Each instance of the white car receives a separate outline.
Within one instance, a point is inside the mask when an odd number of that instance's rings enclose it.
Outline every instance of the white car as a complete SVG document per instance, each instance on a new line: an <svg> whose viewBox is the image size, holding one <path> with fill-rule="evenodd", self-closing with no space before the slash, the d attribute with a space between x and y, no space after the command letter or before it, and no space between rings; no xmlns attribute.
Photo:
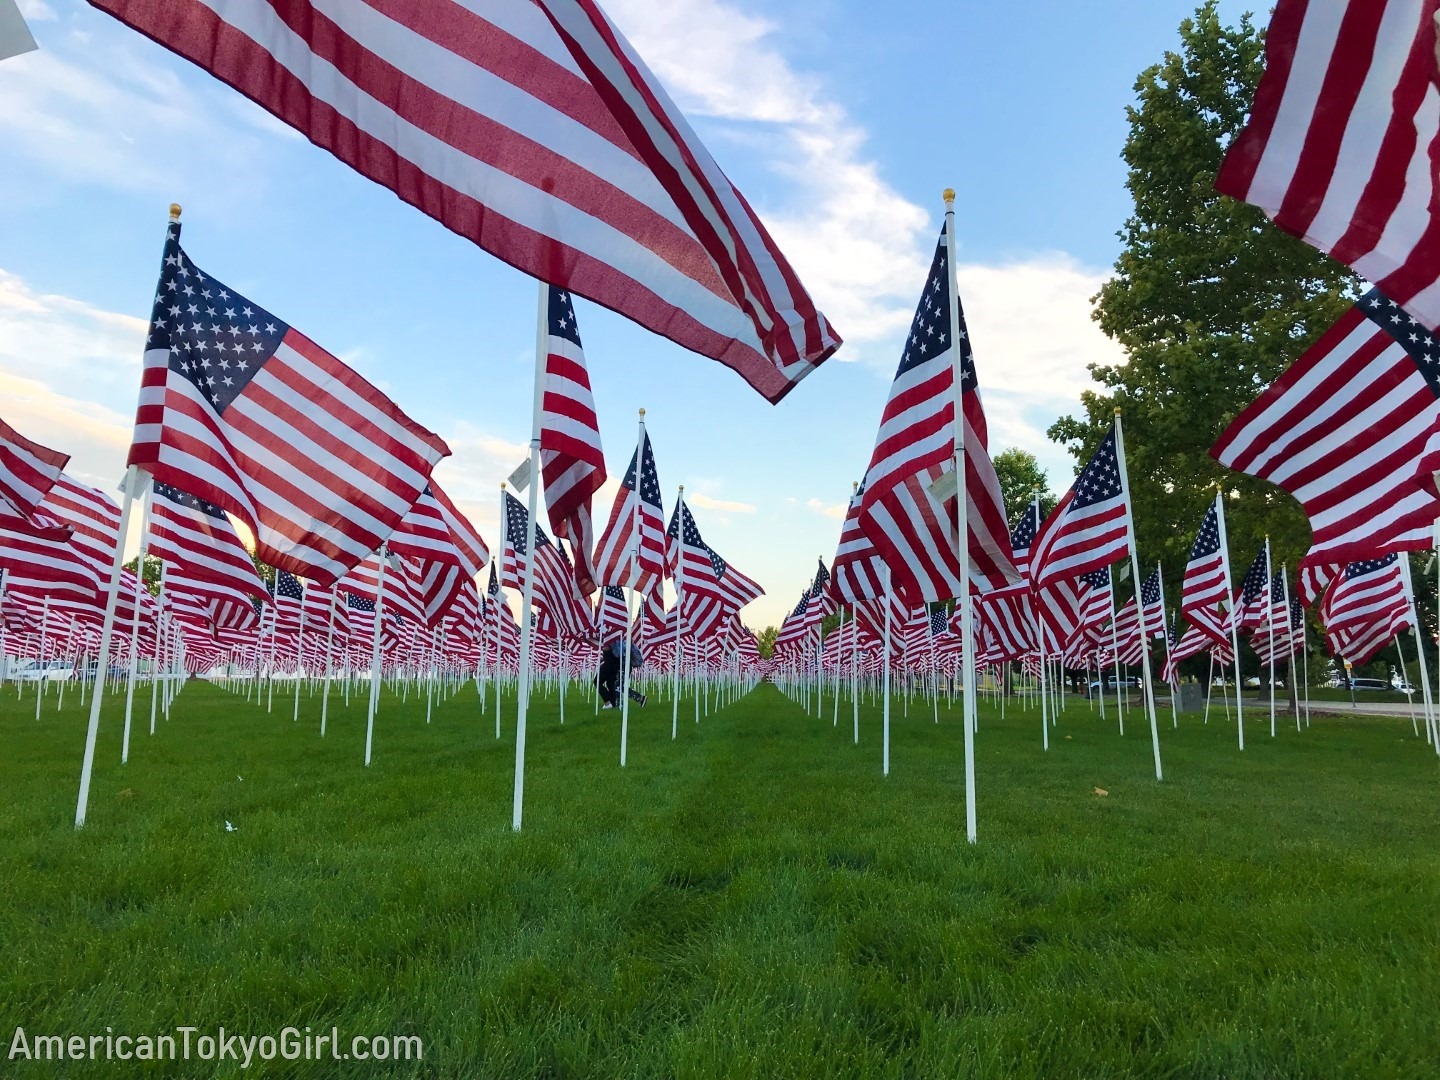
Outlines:
<svg viewBox="0 0 1440 1080"><path fill-rule="evenodd" d="M21 666L11 671L9 679L18 683L37 683L43 680L50 683L66 681L73 677L74 669L72 661L57 659L42 663L33 660L22 662Z"/></svg>

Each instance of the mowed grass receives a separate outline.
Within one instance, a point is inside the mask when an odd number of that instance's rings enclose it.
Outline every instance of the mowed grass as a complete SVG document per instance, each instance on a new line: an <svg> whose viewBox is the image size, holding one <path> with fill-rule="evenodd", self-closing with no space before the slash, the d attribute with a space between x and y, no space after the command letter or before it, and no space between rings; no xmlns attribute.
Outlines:
<svg viewBox="0 0 1440 1080"><path fill-rule="evenodd" d="M977 743L980 843L964 840L963 731L957 711L895 704L890 776L881 776L879 709L862 707L860 746L852 745L849 705L817 719L768 685L696 724L687 700L674 743L667 704L632 711L628 766L619 768L619 715L593 712L572 689L563 728L554 699L538 699L530 716L524 832L511 832L514 702L506 696L504 739L470 687L434 708L384 695L372 767L363 767L364 699L331 710L327 736L318 737L318 699L266 709L193 681L151 738L145 695L128 765L119 765L119 712L106 706L87 827L71 828L85 722L75 697L40 720L6 688L0 721L0 1075L144 1074L140 1065L6 1061L13 1032L161 1034L183 1025L260 1035L283 1029L422 1036L424 1060L381 1064L348 1061L169 1062L149 1068L156 1075L528 1077L1434 1077L1440 1074L1440 767L1406 720L1319 718L1302 734L1255 712L1242 755L1222 714L1160 718L1166 781L1154 781L1148 727L1132 712L1123 738L1082 700L1070 703L1043 752L1038 711L984 709Z"/></svg>

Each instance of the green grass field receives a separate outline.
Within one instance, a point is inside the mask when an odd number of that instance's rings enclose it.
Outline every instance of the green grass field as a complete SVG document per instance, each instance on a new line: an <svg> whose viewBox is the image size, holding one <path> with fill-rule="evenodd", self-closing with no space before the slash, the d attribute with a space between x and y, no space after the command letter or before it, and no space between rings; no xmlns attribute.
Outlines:
<svg viewBox="0 0 1440 1080"><path fill-rule="evenodd" d="M372 767L363 767L364 709L332 710L327 737L318 738L318 700L266 711L202 682L189 685L154 738L139 724L128 766L120 766L118 714L106 706L87 828L71 828L85 722L75 697L40 720L6 688L0 719L0 1075L579 1077L1418 1077L1440 1076L1440 766L1406 721L1325 719L1272 740L1257 714L1242 755L1223 720L1161 717L1166 782L1154 782L1148 729L1132 714L1123 739L1081 700L1071 704L1042 752L1038 712L984 710L977 744L980 844L965 843L962 730L957 714L915 705L892 723L892 775L881 777L879 709L862 708L860 747L852 745L847 701L838 730L767 686L696 725L687 703L673 744L668 705L632 712L628 767L618 767L618 715L592 712L572 695L563 729L553 699L531 710L525 831L512 834L513 707L500 743L470 688L438 707L427 727L423 702L383 699ZM16 1025L33 1034L161 1034L183 1025L262 1036L291 1025L323 1033L421 1036L423 1061L372 1062L195 1060L150 1066L7 1060Z"/></svg>

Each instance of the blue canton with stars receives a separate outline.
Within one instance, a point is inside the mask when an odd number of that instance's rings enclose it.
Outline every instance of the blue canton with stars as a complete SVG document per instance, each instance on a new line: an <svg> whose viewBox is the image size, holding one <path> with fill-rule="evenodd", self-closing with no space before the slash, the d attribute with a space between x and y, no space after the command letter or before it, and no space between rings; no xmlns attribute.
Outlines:
<svg viewBox="0 0 1440 1080"><path fill-rule="evenodd" d="M1075 494L1070 509L1075 510L1118 498L1123 494L1117 456L1115 430L1113 425L1089 462L1076 479L1074 485Z"/></svg>
<svg viewBox="0 0 1440 1080"><path fill-rule="evenodd" d="M152 484L154 494L173 503L196 511L208 517L224 523L228 526L228 520L221 508L200 498L181 491L173 486L156 481Z"/></svg>
<svg viewBox="0 0 1440 1080"><path fill-rule="evenodd" d="M707 548L691 515L686 504L680 503L675 508L667 530L667 536L675 540L682 531L685 546L695 548Z"/></svg>
<svg viewBox="0 0 1440 1080"><path fill-rule="evenodd" d="M1033 502L1028 505L1015 526L1011 535L1012 548L1017 555L1028 550L1033 543L1038 527L1038 505Z"/></svg>
<svg viewBox="0 0 1440 1080"><path fill-rule="evenodd" d="M1098 589L1104 589L1109 588L1111 583L1110 570L1108 566L1081 575L1081 579L1093 588Z"/></svg>
<svg viewBox="0 0 1440 1080"><path fill-rule="evenodd" d="M822 559L819 563L817 574L811 589L810 595L813 599L820 597L824 589L830 583L830 575Z"/></svg>
<svg viewBox="0 0 1440 1080"><path fill-rule="evenodd" d="M949 277L946 232L943 225L930 270L911 326L896 378L916 367L936 359L948 350L950 343L950 314L946 300L949 295ZM974 389L974 372L968 342L964 340L962 320L962 381L966 390Z"/></svg>
<svg viewBox="0 0 1440 1080"><path fill-rule="evenodd" d="M578 348L582 348L575 314L570 294L564 290L551 286L549 290L547 309L548 332L551 337L560 338L571 342Z"/></svg>
<svg viewBox="0 0 1440 1080"><path fill-rule="evenodd" d="M1161 601L1161 584L1158 568L1143 583L1141 591L1141 603L1148 606L1158 605Z"/></svg>
<svg viewBox="0 0 1440 1080"><path fill-rule="evenodd" d="M180 224L172 222L167 235L163 265L147 339L147 350L169 350L169 371L190 381L218 413L223 413L275 351L290 328L273 315L199 271L179 246Z"/></svg>
<svg viewBox="0 0 1440 1080"><path fill-rule="evenodd" d="M639 495L644 504L654 509L658 516L662 509L661 495L652 447L647 433L644 437L641 449L643 454L640 472ZM632 490L637 490L636 475L636 455L633 455L623 481L623 486Z"/></svg>
<svg viewBox="0 0 1440 1080"><path fill-rule="evenodd" d="M1241 592L1241 606L1246 606L1258 600L1263 594L1265 590L1267 577L1267 561L1266 552L1262 549L1255 558L1242 581Z"/></svg>
<svg viewBox="0 0 1440 1080"><path fill-rule="evenodd" d="M1189 561L1193 562L1210 556L1218 552L1220 548L1217 511L1213 501L1210 505L1190 552Z"/></svg>
<svg viewBox="0 0 1440 1080"><path fill-rule="evenodd" d="M1348 563L1345 569L1345 580L1351 580L1377 572L1391 566L1397 561L1397 556L1394 552L1381 558Z"/></svg>
<svg viewBox="0 0 1440 1080"><path fill-rule="evenodd" d="M297 577L285 571L277 571L276 581L273 592L277 598L286 598L299 601L303 599L303 586Z"/></svg>
<svg viewBox="0 0 1440 1080"><path fill-rule="evenodd" d="M526 540L526 524L528 517L528 509L506 490L504 497L506 538L509 545L518 555L524 555L530 550ZM537 521L534 528L534 534L537 548L542 548L550 544L550 540Z"/></svg>
<svg viewBox="0 0 1440 1080"><path fill-rule="evenodd" d="M1387 298L1377 289L1372 289L1357 304L1362 313L1373 322L1382 328L1404 349L1426 381L1432 393L1440 398L1440 344L1429 330L1404 311L1397 303Z"/></svg>

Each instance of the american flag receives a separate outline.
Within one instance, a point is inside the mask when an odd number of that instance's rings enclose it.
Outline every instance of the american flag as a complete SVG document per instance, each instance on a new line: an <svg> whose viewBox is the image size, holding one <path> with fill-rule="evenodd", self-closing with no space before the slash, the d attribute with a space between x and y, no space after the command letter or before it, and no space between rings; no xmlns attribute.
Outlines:
<svg viewBox="0 0 1440 1080"><path fill-rule="evenodd" d="M665 527L660 490L652 446L648 434L643 434L616 496L609 520L597 546L594 563L601 584L627 586L648 593L654 590L666 576L665 559Z"/></svg>
<svg viewBox="0 0 1440 1080"><path fill-rule="evenodd" d="M180 248L178 223L171 223L150 326L129 463L147 470L158 480L212 502L243 520L256 536L257 555L268 564L329 584L377 547L396 528L422 492L435 462L448 453L445 443L407 418L391 401L345 365L263 309L201 272Z"/></svg>
<svg viewBox="0 0 1440 1080"><path fill-rule="evenodd" d="M624 635L629 619L626 596L622 588L614 586L603 586L601 596L601 601L597 609L596 624L602 646L608 644Z"/></svg>
<svg viewBox="0 0 1440 1080"><path fill-rule="evenodd" d="M775 652L788 651L798 646L806 636L806 614L810 600L810 590L807 588L802 591L799 601L794 609L782 622L773 645Z"/></svg>
<svg viewBox="0 0 1440 1080"><path fill-rule="evenodd" d="M1433 211L1440 197L1434 162L1440 153L1440 96L1436 84L1436 6L1433 0L1278 0L1266 36L1266 66L1247 125L1231 145L1215 184L1220 191L1259 206L1280 228L1302 238L1382 288L1427 327L1440 326L1440 228Z"/></svg>
<svg viewBox="0 0 1440 1080"><path fill-rule="evenodd" d="M74 529L48 518L34 519L0 509L0 569L4 570L3 585L6 592L22 592L40 596L48 595L65 596L93 603L100 594L101 581L92 565L79 559L69 541Z"/></svg>
<svg viewBox="0 0 1440 1080"><path fill-rule="evenodd" d="M361 173L524 273L572 290L734 370L770 401L777 401L840 344L753 210L724 175L644 63L592 0L465 5L433 0L386 5L228 0L222 14L203 0L91 0L98 7L216 75Z"/></svg>
<svg viewBox="0 0 1440 1080"><path fill-rule="evenodd" d="M304 620L304 588L300 580L286 571L277 570L273 588L273 594L277 627L283 630L302 628Z"/></svg>
<svg viewBox="0 0 1440 1080"><path fill-rule="evenodd" d="M1394 612L1408 610L1409 605L1397 555L1392 553L1381 558L1348 563L1342 574L1332 583L1324 598L1320 613L1327 632L1356 631L1366 625L1377 622L1389 622Z"/></svg>
<svg viewBox="0 0 1440 1080"><path fill-rule="evenodd" d="M1081 610L1083 605L1082 584L1078 579L1061 579L1032 590L1035 596L1034 605L1044 637L1045 653L1052 657L1062 652L1071 641L1081 637Z"/></svg>
<svg viewBox="0 0 1440 1080"><path fill-rule="evenodd" d="M749 603L765 594L764 589L756 582L727 562L714 548L707 545L711 566L717 580L722 604L728 611L735 612Z"/></svg>
<svg viewBox="0 0 1440 1080"><path fill-rule="evenodd" d="M176 567L184 568L193 578L212 581L256 597L265 595L265 585L230 520L218 506L166 484L157 482L152 486L149 549L152 555Z"/></svg>
<svg viewBox="0 0 1440 1080"><path fill-rule="evenodd" d="M1070 488L1041 526L1031 549L1031 579L1035 587L1061 579L1072 579L1125 558L1129 539L1128 516L1128 495L1121 480L1115 429L1113 424L1092 457Z"/></svg>
<svg viewBox="0 0 1440 1080"><path fill-rule="evenodd" d="M675 644L678 637L678 613L675 607L666 610L663 598L658 589L647 595L642 609L637 615L639 635L646 651L658 646ZM637 636L632 629L632 640Z"/></svg>
<svg viewBox="0 0 1440 1080"><path fill-rule="evenodd" d="M893 572L897 589L929 601L957 597L961 589L954 499L941 503L928 490L945 473L954 469L955 443L954 371L958 344L965 434L967 550L976 587L984 591L1017 581L998 481L988 455L986 423L980 403L972 350L958 300L951 292L946 233L943 226L930 270L882 416L864 486L859 525ZM951 342L952 302L958 317L960 341Z"/></svg>
<svg viewBox="0 0 1440 1080"><path fill-rule="evenodd" d="M578 591L572 567L562 548L553 542L537 522L533 529L533 550L526 537L527 508L507 491L504 495L505 517L504 563L500 585L523 592L524 575L529 559L534 558L534 599L556 622L562 631L571 636L588 637L593 627L593 612Z"/></svg>
<svg viewBox="0 0 1440 1080"><path fill-rule="evenodd" d="M861 484L852 496L843 523L832 572L832 589L840 600L851 605L884 596L885 591L885 565L874 545L861 528L860 519L864 488Z"/></svg>
<svg viewBox="0 0 1440 1080"><path fill-rule="evenodd" d="M416 574L416 564L396 554L389 554L385 565L382 598L380 576L380 553L375 552L353 569L335 585L342 592L368 600L374 604L378 598L383 599L382 611L386 616L395 615L417 623L425 622L424 606L413 585L413 580Z"/></svg>
<svg viewBox="0 0 1440 1080"><path fill-rule="evenodd" d="M1227 640L1229 631L1222 607L1230 598L1230 573L1228 553L1220 543L1219 520L1220 509L1218 496L1208 509L1191 549L1182 584L1181 610L1192 626L1218 642Z"/></svg>
<svg viewBox="0 0 1440 1080"><path fill-rule="evenodd" d="M1038 497L1028 504L1018 519L1010 537L1015 566L1023 581L1029 582L1031 564L1030 553L1041 522L1040 511L1040 503Z"/></svg>
<svg viewBox="0 0 1440 1080"><path fill-rule="evenodd" d="M389 550L397 554L429 562L460 565L461 557L439 503L433 495L431 485L427 484L385 543Z"/></svg>
<svg viewBox="0 0 1440 1080"><path fill-rule="evenodd" d="M1440 513L1433 472L1440 468L1440 341L1377 290L1370 291L1228 426L1210 453L1228 467L1278 485L1303 504L1313 535L1307 562L1342 562L1384 551L1423 549L1431 545L1431 525Z"/></svg>
<svg viewBox="0 0 1440 1080"><path fill-rule="evenodd" d="M23 517L35 513L40 501L59 478L69 460L69 456L47 448L21 435L0 419L0 500L7 502Z"/></svg>
<svg viewBox="0 0 1440 1080"><path fill-rule="evenodd" d="M607 479L591 386L571 296L553 285L547 289L547 343L544 371L540 444L544 491L550 524L557 538L566 539L575 555L576 582L587 597L596 587L592 554L595 544L591 505L593 496Z"/></svg>
<svg viewBox="0 0 1440 1080"><path fill-rule="evenodd" d="M103 609L117 545L122 542L119 533L121 511L112 499L102 491L79 483L63 473L39 504L39 515L75 529L70 540L74 557L86 565L101 587L96 596L96 604ZM127 569L123 571L116 609L117 618L127 623L136 617L134 572ZM152 595L143 587L139 591L143 618L153 617L156 611Z"/></svg>
<svg viewBox="0 0 1440 1080"><path fill-rule="evenodd" d="M1144 623L1150 637L1163 637L1165 633L1165 616L1162 604L1160 572L1158 568L1142 582L1139 598L1143 606ZM1135 597L1132 596L1121 608L1114 618L1115 632L1122 649L1134 642L1140 642L1140 620Z"/></svg>
<svg viewBox="0 0 1440 1080"><path fill-rule="evenodd" d="M1267 603L1268 599L1269 560L1267 550L1262 548L1257 554L1242 580L1235 600L1232 606L1232 617L1237 620L1235 626L1236 630L1250 630L1267 627L1268 623Z"/></svg>
<svg viewBox="0 0 1440 1080"><path fill-rule="evenodd" d="M805 614L805 630L817 628L825 616L831 614L835 610L833 600L828 591L830 575L822 560L819 560L816 575L809 591L809 600Z"/></svg>
<svg viewBox="0 0 1440 1080"><path fill-rule="evenodd" d="M1076 632L1084 635L1093 643L1109 644L1111 636L1107 630L1115 614L1113 587L1109 567L1082 574L1078 581L1085 587L1081 592L1082 600Z"/></svg>
<svg viewBox="0 0 1440 1080"><path fill-rule="evenodd" d="M716 601L724 601L715 567L712 563L710 550L705 543L683 498L678 498L666 533L667 547L667 564L677 584L689 596L710 598Z"/></svg>
<svg viewBox="0 0 1440 1080"><path fill-rule="evenodd" d="M1217 644L1211 636L1197 626L1192 625L1170 646L1162 674L1164 681L1174 684L1177 674L1178 663L1203 652ZM1228 647L1229 643L1223 643Z"/></svg>
<svg viewBox="0 0 1440 1080"><path fill-rule="evenodd" d="M1388 619L1383 618L1350 630L1340 630L1326 634L1332 651L1357 665L1366 663L1398 634L1413 625L1408 609L1395 609Z"/></svg>
<svg viewBox="0 0 1440 1080"><path fill-rule="evenodd" d="M979 620L988 645L998 658L1009 660L1018 659L1037 648L1035 616L1028 586L1023 582L1006 588L979 595L976 599Z"/></svg>

